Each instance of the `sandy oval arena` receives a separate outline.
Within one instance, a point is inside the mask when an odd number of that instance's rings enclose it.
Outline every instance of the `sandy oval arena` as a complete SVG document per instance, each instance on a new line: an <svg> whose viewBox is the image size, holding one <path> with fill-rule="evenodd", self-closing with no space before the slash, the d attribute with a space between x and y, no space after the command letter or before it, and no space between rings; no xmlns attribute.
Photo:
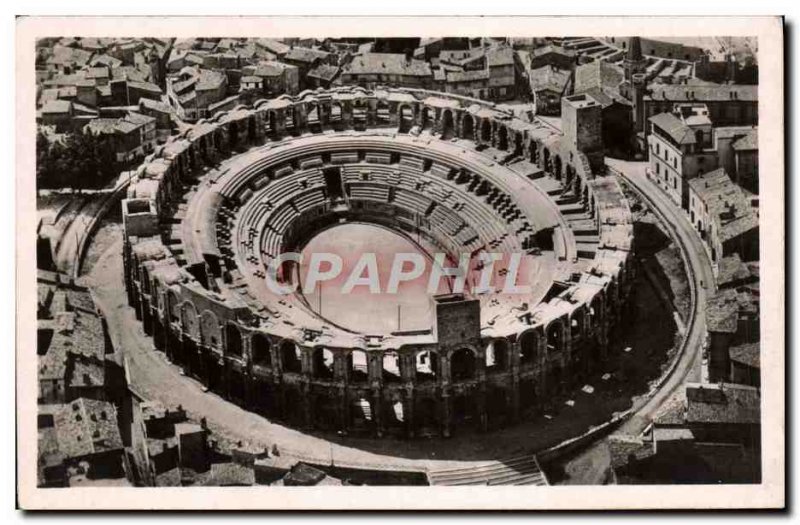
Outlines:
<svg viewBox="0 0 800 525"><path fill-rule="evenodd" d="M609 336L633 281L632 222L628 204L615 178L605 175L591 137L600 115L596 101L579 96L564 98L564 133L537 120L525 121L500 106L472 99L419 90L348 87L281 97L216 115L171 139L139 167L123 202L125 281L129 301L158 349L211 389L248 409L299 427L383 435L449 435L455 426L489 427L514 422L521 411L580 378L604 358ZM272 294L265 285L265 269L279 253L301 250L326 230L352 224L372 225L395 232L424 253L444 252L454 259L465 253L476 259L481 252L522 253L529 295L445 293L430 298L430 317L390 329L391 323L377 323L372 331L320 313L313 296ZM297 279L291 269L282 278Z"/></svg>

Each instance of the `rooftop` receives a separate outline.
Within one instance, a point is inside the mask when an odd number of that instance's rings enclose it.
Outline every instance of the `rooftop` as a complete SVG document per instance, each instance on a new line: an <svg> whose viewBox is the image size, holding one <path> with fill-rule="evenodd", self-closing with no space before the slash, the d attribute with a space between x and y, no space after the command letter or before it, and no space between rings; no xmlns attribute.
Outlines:
<svg viewBox="0 0 800 525"><path fill-rule="evenodd" d="M686 388L687 404L686 423L744 424L760 424L760 393L758 389L749 386L729 384L688 384Z"/></svg>
<svg viewBox="0 0 800 525"><path fill-rule="evenodd" d="M69 403L63 405L55 412L54 423L60 451L70 458L85 456L124 448L116 420L116 411L112 403L85 398L80 398Z"/></svg>
<svg viewBox="0 0 800 525"><path fill-rule="evenodd" d="M405 55L401 54L379 53L368 53L353 58L352 62L345 66L344 73L354 75L380 74L385 75L393 75L420 76L424 77L431 76L432 72L429 64L423 61L414 59L407 59Z"/></svg>
<svg viewBox="0 0 800 525"><path fill-rule="evenodd" d="M652 124L663 131L678 144L685 145L696 143L696 138L694 133L690 127L679 118L672 113L665 112L653 116L649 119Z"/></svg>
<svg viewBox="0 0 800 525"><path fill-rule="evenodd" d="M758 215L751 205L750 201L741 188L732 181L723 168L719 168L688 181L690 187L701 201L706 205L708 212L719 224L719 236L723 242L736 237L758 227Z"/></svg>
<svg viewBox="0 0 800 525"><path fill-rule="evenodd" d="M752 85L737 85L733 84L703 85L657 84L649 84L650 93L644 97L653 100L686 101L716 102L732 100L754 102L758 102L758 86Z"/></svg>

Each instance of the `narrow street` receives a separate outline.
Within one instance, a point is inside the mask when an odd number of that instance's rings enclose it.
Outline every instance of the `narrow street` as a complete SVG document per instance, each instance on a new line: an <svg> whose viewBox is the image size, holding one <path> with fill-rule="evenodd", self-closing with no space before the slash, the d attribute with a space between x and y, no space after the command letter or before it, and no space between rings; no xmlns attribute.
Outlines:
<svg viewBox="0 0 800 525"><path fill-rule="evenodd" d="M683 383L699 381L701 376L702 352L706 330L705 306L707 297L714 292L714 278L712 266L702 241L683 211L679 208L652 182L647 178L645 170L647 164L642 162L628 162L607 158L605 163L622 175L623 179L644 195L658 210L667 222L667 227L678 236L678 242L682 245L690 267L688 273L695 291L694 316L688 327L684 351L670 377L650 399L638 409L636 414L621 427L620 432L636 435L643 431L665 400L669 398Z"/></svg>

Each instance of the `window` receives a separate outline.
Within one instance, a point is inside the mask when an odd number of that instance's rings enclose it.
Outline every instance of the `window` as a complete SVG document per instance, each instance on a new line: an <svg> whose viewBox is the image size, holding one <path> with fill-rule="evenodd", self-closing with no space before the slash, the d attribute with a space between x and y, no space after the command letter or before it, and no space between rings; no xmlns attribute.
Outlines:
<svg viewBox="0 0 800 525"><path fill-rule="evenodd" d="M659 175L660 175L660 164L658 163L656 163L656 174Z"/></svg>

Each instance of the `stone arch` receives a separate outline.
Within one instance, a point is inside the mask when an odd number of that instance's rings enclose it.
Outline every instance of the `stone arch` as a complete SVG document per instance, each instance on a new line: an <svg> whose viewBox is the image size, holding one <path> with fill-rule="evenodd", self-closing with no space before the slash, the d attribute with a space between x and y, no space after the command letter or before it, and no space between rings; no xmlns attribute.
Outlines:
<svg viewBox="0 0 800 525"><path fill-rule="evenodd" d="M277 134L278 130L277 121L278 121L276 111L272 110L267 112L267 118L265 118L265 126L267 134Z"/></svg>
<svg viewBox="0 0 800 525"><path fill-rule="evenodd" d="M197 342L201 341L201 332L196 309L191 301L185 301L180 306L182 331L195 341Z"/></svg>
<svg viewBox="0 0 800 525"><path fill-rule="evenodd" d="M398 111L399 131L402 133L406 133L413 127L414 123L414 111L412 106L408 104L403 104L399 106Z"/></svg>
<svg viewBox="0 0 800 525"><path fill-rule="evenodd" d="M312 352L312 376L318 379L332 379L334 376L334 354L330 349L323 347L315 347Z"/></svg>
<svg viewBox="0 0 800 525"><path fill-rule="evenodd" d="M475 376L477 367L476 362L476 354L471 348L463 347L452 352L450 356L450 363L451 379L454 381L472 380Z"/></svg>
<svg viewBox="0 0 800 525"><path fill-rule="evenodd" d="M181 323L181 302L180 298L177 293L173 290L168 290L167 293L167 305L166 305L168 321L171 323Z"/></svg>
<svg viewBox="0 0 800 525"><path fill-rule="evenodd" d="M321 125L320 110L319 104L315 101L311 101L306 104L306 119L308 126L312 126L316 127Z"/></svg>
<svg viewBox="0 0 800 525"><path fill-rule="evenodd" d="M263 333L255 332L251 338L251 348L253 364L261 366L270 367L272 366L272 360L271 349L272 345L270 339Z"/></svg>
<svg viewBox="0 0 800 525"><path fill-rule="evenodd" d="M498 149L505 151L508 149L508 131L506 126L500 125L498 128L497 137L498 135L497 144Z"/></svg>
<svg viewBox="0 0 800 525"><path fill-rule="evenodd" d="M393 350L388 350L383 353L382 360L382 377L385 382L399 382L402 380L400 360L399 354Z"/></svg>
<svg viewBox="0 0 800 525"><path fill-rule="evenodd" d="M419 124L422 131L429 129L433 126L434 120L431 116L433 110L427 106L422 105L419 115L420 119Z"/></svg>
<svg viewBox="0 0 800 525"><path fill-rule="evenodd" d="M221 349L222 339L221 330L219 321L217 317L213 312L206 310L201 315L200 326L201 324L202 343L207 346L213 348Z"/></svg>
<svg viewBox="0 0 800 525"><path fill-rule="evenodd" d="M242 336L238 326L232 323L227 323L225 329L226 353L241 357L243 354L243 347Z"/></svg>
<svg viewBox="0 0 800 525"><path fill-rule="evenodd" d="M360 349L355 349L347 354L347 363L349 376L349 380L356 383L365 382L369 379L368 364L368 353Z"/></svg>
<svg viewBox="0 0 800 525"><path fill-rule="evenodd" d="M474 122L472 117L470 114L464 113L462 117L461 124L461 137L468 140L475 140L474 131Z"/></svg>
<svg viewBox="0 0 800 525"><path fill-rule="evenodd" d="M481 142L486 143L491 143L492 137L492 123L490 119L485 118L481 120L480 135Z"/></svg>
<svg viewBox="0 0 800 525"><path fill-rule="evenodd" d="M420 382L431 381L438 381L440 360L438 352L434 350L423 350L415 353L415 362L416 380Z"/></svg>
<svg viewBox="0 0 800 525"><path fill-rule="evenodd" d="M350 428L356 431L367 431L372 430L374 423L374 412L372 404L369 399L363 396L359 396L351 402L350 411Z"/></svg>
<svg viewBox="0 0 800 525"><path fill-rule="evenodd" d="M518 132L514 132L514 155L519 156L523 156L523 138L522 133Z"/></svg>
<svg viewBox="0 0 800 525"><path fill-rule="evenodd" d="M548 353L557 352L561 352L564 348L564 343L565 333L563 320L559 319L552 320L547 327L546 333Z"/></svg>
<svg viewBox="0 0 800 525"><path fill-rule="evenodd" d="M490 372L498 372L507 370L509 368L510 360L510 346L508 342L505 338L498 338L490 341L486 348L486 369Z"/></svg>
<svg viewBox="0 0 800 525"><path fill-rule="evenodd" d="M535 140L531 140L529 144L529 159L531 163L538 165L539 159L539 151L537 142Z"/></svg>
<svg viewBox="0 0 800 525"><path fill-rule="evenodd" d="M282 369L284 372L297 373L302 373L302 361L300 351L294 341L287 339L281 342L279 348L280 352Z"/></svg>
<svg viewBox="0 0 800 525"><path fill-rule="evenodd" d="M343 119L343 109L342 104L338 101L332 100L330 104L330 109L329 122L334 123L341 123Z"/></svg>
<svg viewBox="0 0 800 525"><path fill-rule="evenodd" d="M537 364L539 360L539 341L540 335L537 329L529 329L522 333L519 339L520 363L524 366Z"/></svg>
<svg viewBox="0 0 800 525"><path fill-rule="evenodd" d="M441 123L441 139L447 140L453 137L454 133L454 122L452 110L448 109L442 110Z"/></svg>
<svg viewBox="0 0 800 525"><path fill-rule="evenodd" d="M379 124L389 124L391 121L391 112L389 102L384 98L378 98L376 104L376 118Z"/></svg>

